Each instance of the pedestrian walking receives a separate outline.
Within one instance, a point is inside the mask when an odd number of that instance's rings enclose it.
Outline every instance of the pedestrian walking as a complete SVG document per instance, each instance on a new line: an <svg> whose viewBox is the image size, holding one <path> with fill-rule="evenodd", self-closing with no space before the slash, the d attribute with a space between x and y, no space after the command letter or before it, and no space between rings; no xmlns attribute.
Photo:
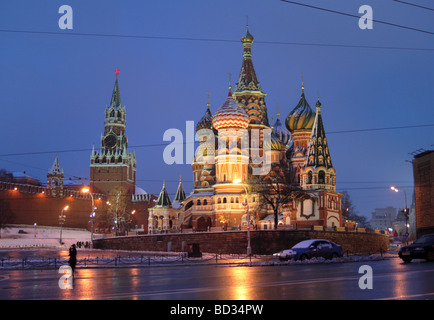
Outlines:
<svg viewBox="0 0 434 320"><path fill-rule="evenodd" d="M77 252L75 244L72 244L70 248L69 249L69 264L72 270L72 275L74 275L74 271L76 266L77 259L76 258Z"/></svg>

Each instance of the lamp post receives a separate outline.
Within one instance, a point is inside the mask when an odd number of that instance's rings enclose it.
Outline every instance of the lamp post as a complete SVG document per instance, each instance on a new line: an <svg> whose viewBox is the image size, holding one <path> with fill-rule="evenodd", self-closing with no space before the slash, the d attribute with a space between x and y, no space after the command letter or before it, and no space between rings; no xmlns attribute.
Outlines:
<svg viewBox="0 0 434 320"><path fill-rule="evenodd" d="M397 187L391 186L390 190L397 192L402 191L404 192L405 206L404 211L405 209L405 218L406 220L405 225L406 235L408 238L408 224L409 216L408 218L409 213L409 209L407 207L407 197L405 189L398 189Z"/></svg>
<svg viewBox="0 0 434 320"><path fill-rule="evenodd" d="M91 227L91 248L93 248L93 237L95 218L95 209L93 194L91 193L89 188L86 187L81 190L84 193L89 193L91 197L92 205L92 210L90 215Z"/></svg>
<svg viewBox="0 0 434 320"><path fill-rule="evenodd" d="M64 211L68 210L69 206L68 205L64 207L63 207L59 216L60 232L59 242L62 244L62 233L63 225L66 219L66 215L64 215Z"/></svg>
<svg viewBox="0 0 434 320"><path fill-rule="evenodd" d="M252 251L251 247L250 234L250 218L249 214L248 195L248 191L245 185L243 185L246 195L245 204L244 204L246 207L247 225L247 238L248 242L247 247L247 255L250 256L251 256ZM232 183L239 184L240 184L241 180L240 179L236 179L232 181L234 182Z"/></svg>

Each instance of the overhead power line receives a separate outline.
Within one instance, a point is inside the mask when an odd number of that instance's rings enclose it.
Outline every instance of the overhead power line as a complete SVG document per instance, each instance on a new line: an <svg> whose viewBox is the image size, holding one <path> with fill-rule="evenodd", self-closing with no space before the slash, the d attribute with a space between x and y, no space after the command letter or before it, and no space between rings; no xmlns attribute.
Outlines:
<svg viewBox="0 0 434 320"><path fill-rule="evenodd" d="M333 131L327 132L327 134L331 134L348 133L362 132L379 131L389 130L406 129L413 128L430 127L434 126L434 124L427 124L425 125L416 125L408 126L388 127L379 128L363 129L357 129L349 130Z"/></svg>
<svg viewBox="0 0 434 320"><path fill-rule="evenodd" d="M153 36L139 35L108 34L94 33L82 33L60 32L43 31L21 30L16 30L0 29L0 32L7 33L30 34L51 35L72 36L95 37L103 37L139 39L173 40L188 41L218 42L235 43L239 43L239 40L229 39L202 38L186 37ZM374 49L397 50L422 51L426 51L430 52L434 51L434 48L401 47L391 46L358 45L346 44L317 43L301 42L264 41L256 40L255 43L270 45L282 45L305 46L333 47L337 48Z"/></svg>
<svg viewBox="0 0 434 320"><path fill-rule="evenodd" d="M426 7L412 3L407 2L399 0L391 0L393 1L404 4L420 8L432 11L434 11L434 9L432 8Z"/></svg>
<svg viewBox="0 0 434 320"><path fill-rule="evenodd" d="M390 130L409 129L413 128L434 127L434 124L422 124L418 125L402 126L389 127L375 128L361 129L345 130L325 132L328 134L334 134L351 133L362 132L379 131ZM62 150L42 151L26 152L14 153L0 154L0 157L15 156L37 155L46 154L71 153L69 152L91 152L93 148L85 148L83 149L66 149ZM158 147L167 146L170 144L176 144L173 142L165 142L163 143L152 144L132 145L129 146L130 149L141 148ZM182 142L178 144L185 144L188 142ZM192 143L198 143L196 141Z"/></svg>
<svg viewBox="0 0 434 320"><path fill-rule="evenodd" d="M293 1L287 0L280 0L283 2L300 6L327 12L337 14L354 18L360 19L360 16L335 10L328 9L311 5L301 3ZM428 34L434 35L434 32L429 31L416 28L397 24L385 21L373 19L369 19L376 23L387 25L400 28L423 33Z"/></svg>

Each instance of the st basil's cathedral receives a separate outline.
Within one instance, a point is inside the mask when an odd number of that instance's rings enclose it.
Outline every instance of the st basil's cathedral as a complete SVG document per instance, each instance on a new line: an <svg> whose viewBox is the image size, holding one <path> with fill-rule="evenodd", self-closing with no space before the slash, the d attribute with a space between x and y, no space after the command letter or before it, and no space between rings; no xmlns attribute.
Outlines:
<svg viewBox="0 0 434 320"><path fill-rule="evenodd" d="M181 179L173 203L170 199L164 183L155 206L149 210L148 233L173 232L188 229L196 231L241 229L250 226L256 229L282 228L286 229L305 228L338 228L343 226L341 203L343 195L336 192L336 172L333 166L321 114L322 106L318 99L314 111L306 99L302 83L300 100L293 110L281 121L279 111L274 124L270 125L265 98L267 94L263 91L254 68L252 57L252 47L254 40L247 25L247 33L241 39L243 50L241 71L233 91L230 83L228 94L221 106L212 114L208 101L205 113L196 126L196 132L199 142L192 165L193 177L193 189L190 195L185 194ZM258 174L258 168L269 165L268 169Z"/></svg>

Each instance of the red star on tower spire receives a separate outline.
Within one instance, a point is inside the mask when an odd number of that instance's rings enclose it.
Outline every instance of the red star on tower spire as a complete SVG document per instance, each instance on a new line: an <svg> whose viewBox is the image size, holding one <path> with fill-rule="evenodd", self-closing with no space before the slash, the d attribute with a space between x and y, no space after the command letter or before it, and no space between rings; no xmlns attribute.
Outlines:
<svg viewBox="0 0 434 320"><path fill-rule="evenodd" d="M116 69L115 72L116 75L118 75L119 71L119 69Z"/></svg>

